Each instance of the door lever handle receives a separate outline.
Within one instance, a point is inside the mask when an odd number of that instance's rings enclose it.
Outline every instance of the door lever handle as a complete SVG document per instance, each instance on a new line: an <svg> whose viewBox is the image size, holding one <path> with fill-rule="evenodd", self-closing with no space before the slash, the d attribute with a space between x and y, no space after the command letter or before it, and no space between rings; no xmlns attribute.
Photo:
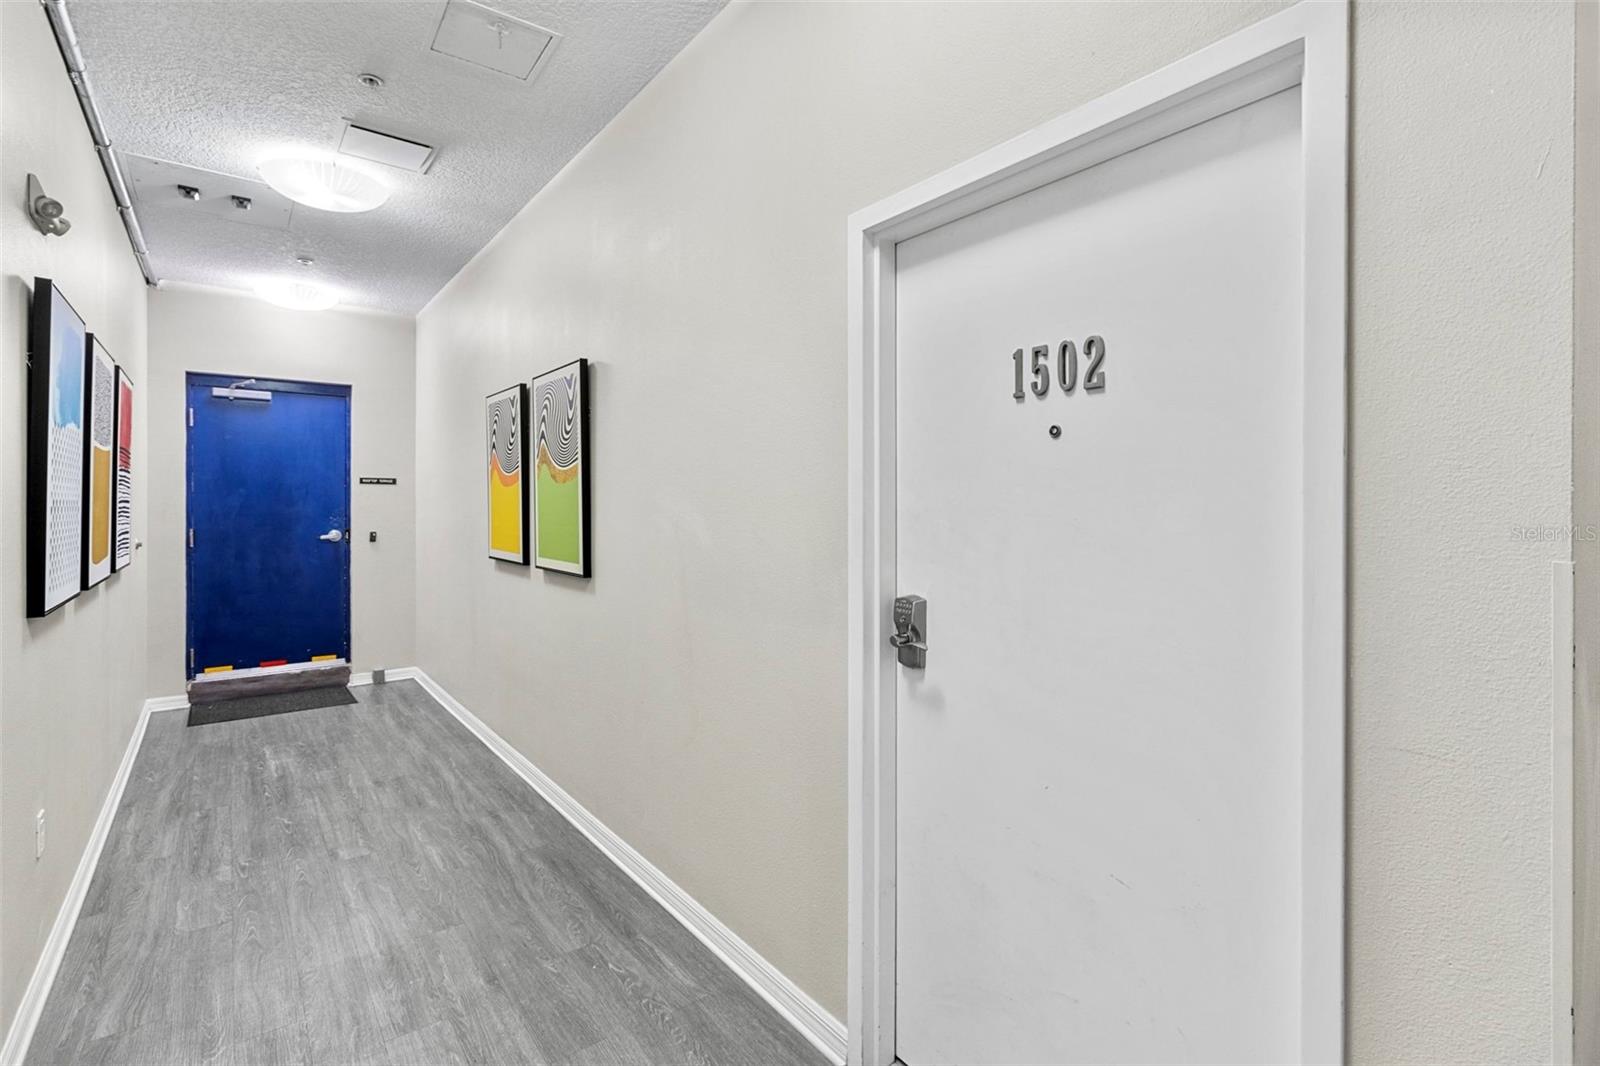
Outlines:
<svg viewBox="0 0 1600 1066"><path fill-rule="evenodd" d="M893 608L893 620L895 631L889 635L889 644L897 650L897 658L902 665L917 669L926 668L927 638L927 603L923 597L912 595L896 597Z"/></svg>
<svg viewBox="0 0 1600 1066"><path fill-rule="evenodd" d="M341 542L344 538L342 530L335 528L326 533L319 536L318 540L336 543Z"/></svg>

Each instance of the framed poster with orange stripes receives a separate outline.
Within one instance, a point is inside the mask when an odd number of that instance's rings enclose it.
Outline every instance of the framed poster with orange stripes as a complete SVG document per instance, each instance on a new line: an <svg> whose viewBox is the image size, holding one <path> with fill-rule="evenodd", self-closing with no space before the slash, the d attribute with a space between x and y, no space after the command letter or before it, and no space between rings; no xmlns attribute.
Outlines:
<svg viewBox="0 0 1600 1066"><path fill-rule="evenodd" d="M131 565L134 550L133 509L134 385L124 369L118 365L116 374L114 433L115 445L115 468L113 482L113 541L112 570L117 573Z"/></svg>
<svg viewBox="0 0 1600 1066"><path fill-rule="evenodd" d="M528 399L528 386L520 383L486 398L487 521L489 558L527 566L530 561L528 527L527 445L525 418Z"/></svg>

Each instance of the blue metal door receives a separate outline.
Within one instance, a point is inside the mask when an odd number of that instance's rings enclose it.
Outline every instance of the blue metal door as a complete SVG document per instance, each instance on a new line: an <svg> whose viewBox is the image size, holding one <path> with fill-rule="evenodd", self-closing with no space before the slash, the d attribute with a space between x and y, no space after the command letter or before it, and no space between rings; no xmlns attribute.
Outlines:
<svg viewBox="0 0 1600 1066"><path fill-rule="evenodd" d="M188 677L207 672L349 657L350 389L346 386L231 378L188 374Z"/></svg>

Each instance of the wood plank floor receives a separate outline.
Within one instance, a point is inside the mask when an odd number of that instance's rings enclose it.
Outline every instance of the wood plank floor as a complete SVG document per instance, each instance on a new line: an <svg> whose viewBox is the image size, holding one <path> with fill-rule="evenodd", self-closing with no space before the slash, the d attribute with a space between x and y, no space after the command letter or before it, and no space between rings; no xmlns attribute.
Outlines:
<svg viewBox="0 0 1600 1066"><path fill-rule="evenodd" d="M182 710L154 715L27 1059L28 1063L119 1064L641 1063L814 1064L826 1061L768 1006L417 685L410 681L358 688L359 704L186 729Z"/></svg>

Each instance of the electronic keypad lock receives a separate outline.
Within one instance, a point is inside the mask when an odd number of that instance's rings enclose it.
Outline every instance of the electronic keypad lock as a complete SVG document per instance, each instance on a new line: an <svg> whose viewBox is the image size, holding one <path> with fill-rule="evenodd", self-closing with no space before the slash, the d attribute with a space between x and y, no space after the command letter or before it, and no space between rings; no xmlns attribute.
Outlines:
<svg viewBox="0 0 1600 1066"><path fill-rule="evenodd" d="M921 596L908 595L896 597L892 614L896 632L889 637L890 644L897 649L898 661L903 666L920 669L926 668L927 638L927 601Z"/></svg>

